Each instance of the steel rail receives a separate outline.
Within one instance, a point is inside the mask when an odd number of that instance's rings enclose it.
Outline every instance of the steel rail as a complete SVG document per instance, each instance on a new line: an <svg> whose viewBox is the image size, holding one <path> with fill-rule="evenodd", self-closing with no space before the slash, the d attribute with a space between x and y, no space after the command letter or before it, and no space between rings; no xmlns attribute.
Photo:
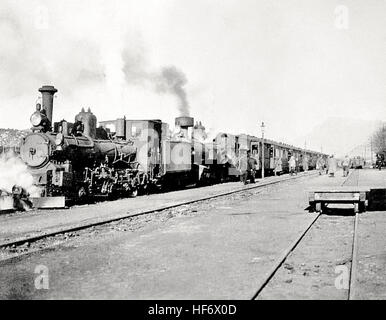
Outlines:
<svg viewBox="0 0 386 320"><path fill-rule="evenodd" d="M353 239L352 254L352 258L351 265L349 282L348 295L348 300L354 300L356 297L356 288L357 270L357 266L358 244L358 232L359 216L359 212L356 212L355 215L354 230ZM359 185L359 173L358 171L357 185Z"/></svg>
<svg viewBox="0 0 386 320"><path fill-rule="evenodd" d="M258 284L258 288L256 292L253 296L251 300L255 300L262 291L273 277L276 273L277 271L283 264L289 255L297 246L321 215L321 213L318 213L316 217L312 220L306 228L298 237L282 254L277 260L277 263L272 266L271 268L266 274L265 278Z"/></svg>

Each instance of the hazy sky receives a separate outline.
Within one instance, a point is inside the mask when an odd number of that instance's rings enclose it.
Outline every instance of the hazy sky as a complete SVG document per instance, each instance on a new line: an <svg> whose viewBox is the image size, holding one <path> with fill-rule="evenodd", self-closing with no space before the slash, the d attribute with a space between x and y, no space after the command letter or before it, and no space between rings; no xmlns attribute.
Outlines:
<svg viewBox="0 0 386 320"><path fill-rule="evenodd" d="M54 120L67 119L72 120L81 107L90 107L100 121L125 116L129 118L159 118L173 124L181 106L181 94L186 90L186 103L190 108L190 114L213 131L244 132L260 135L260 122L266 122L266 137L289 142L295 137L304 135L331 115L367 119L386 119L385 93L386 83L386 1L382 0L302 0L259 1L255 0L151 0L146 1L50 0L0 0L0 127L28 128L40 85L52 84L59 89L54 104ZM167 77L165 70L173 71Z"/></svg>

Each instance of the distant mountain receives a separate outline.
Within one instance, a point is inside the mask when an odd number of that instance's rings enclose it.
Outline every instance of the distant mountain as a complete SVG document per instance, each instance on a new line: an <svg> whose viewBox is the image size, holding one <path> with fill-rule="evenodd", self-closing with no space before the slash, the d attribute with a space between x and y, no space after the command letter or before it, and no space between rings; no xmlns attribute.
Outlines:
<svg viewBox="0 0 386 320"><path fill-rule="evenodd" d="M365 144L370 145L370 137L373 133L382 123L381 121L373 121L348 118L332 117L316 127L306 135L295 139L295 143L300 146L304 146L305 142L306 142L307 149L311 149L317 151L321 150L326 153L341 157L347 154L353 155L358 149L358 147Z"/></svg>

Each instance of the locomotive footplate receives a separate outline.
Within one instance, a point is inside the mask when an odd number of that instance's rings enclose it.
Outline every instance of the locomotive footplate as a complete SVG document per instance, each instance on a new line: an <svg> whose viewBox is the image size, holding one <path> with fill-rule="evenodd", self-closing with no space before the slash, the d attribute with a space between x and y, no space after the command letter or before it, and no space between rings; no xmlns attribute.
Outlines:
<svg viewBox="0 0 386 320"><path fill-rule="evenodd" d="M366 210L367 202L367 196L371 189L367 187L347 186L341 186L343 187L324 188L320 188L313 190L308 191L310 208L312 210L319 212L323 211L324 205L331 203L334 204L354 204L354 212L360 212Z"/></svg>
<svg viewBox="0 0 386 320"><path fill-rule="evenodd" d="M66 200L64 196L55 196L53 197L31 197L30 200L32 203L32 207L35 208L47 209L64 208L66 207Z"/></svg>

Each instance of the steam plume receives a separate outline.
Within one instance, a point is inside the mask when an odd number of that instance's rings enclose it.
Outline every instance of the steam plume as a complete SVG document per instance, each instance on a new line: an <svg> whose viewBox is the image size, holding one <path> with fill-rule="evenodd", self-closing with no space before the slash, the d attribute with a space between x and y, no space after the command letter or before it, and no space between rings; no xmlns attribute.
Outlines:
<svg viewBox="0 0 386 320"><path fill-rule="evenodd" d="M134 22L140 16L141 23L144 18L137 11L148 7L139 5L138 2L121 1L85 0L80 2L66 1L42 1L37 8L35 2L3 0L0 15L0 32L7 46L0 50L0 99L7 115L7 123L24 127L29 124L26 116L21 125L18 114L13 111L35 101L38 87L44 84L54 84L59 90L59 97L54 112L56 120L78 111L78 106L86 103L100 109L100 117L110 117L115 114L114 110L119 113L126 112L126 106L135 102L140 104L144 96L146 100L141 106L152 104L151 108L156 106L161 94L176 97L176 105L181 115L189 115L189 105L186 92L187 76L174 66L153 65L147 58L146 45ZM4 119L0 119L0 127L5 125ZM104 108L111 104L113 108Z"/></svg>
<svg viewBox="0 0 386 320"><path fill-rule="evenodd" d="M178 100L178 107L181 116L189 116L189 104L187 99L187 95L184 87L186 86L187 80L185 74L174 66L170 66L162 68L158 83L157 88L160 92L170 93L175 95Z"/></svg>
<svg viewBox="0 0 386 320"><path fill-rule="evenodd" d="M13 152L8 152L0 155L0 190L10 194L12 193L12 187L15 185L19 186L23 188L32 196L38 196L38 190L33 184L33 179L32 175L28 171L27 166L23 163L21 159L17 157Z"/></svg>
<svg viewBox="0 0 386 320"><path fill-rule="evenodd" d="M145 50L143 47L131 48L126 47L122 53L123 66L122 68L125 78L127 84L132 85L148 85L157 93L170 94L176 97L180 117L181 116L189 116L189 104L185 87L187 83L187 77L182 71L175 66L172 65L163 67L158 70L153 68L149 71L149 65L146 60L145 54Z"/></svg>

